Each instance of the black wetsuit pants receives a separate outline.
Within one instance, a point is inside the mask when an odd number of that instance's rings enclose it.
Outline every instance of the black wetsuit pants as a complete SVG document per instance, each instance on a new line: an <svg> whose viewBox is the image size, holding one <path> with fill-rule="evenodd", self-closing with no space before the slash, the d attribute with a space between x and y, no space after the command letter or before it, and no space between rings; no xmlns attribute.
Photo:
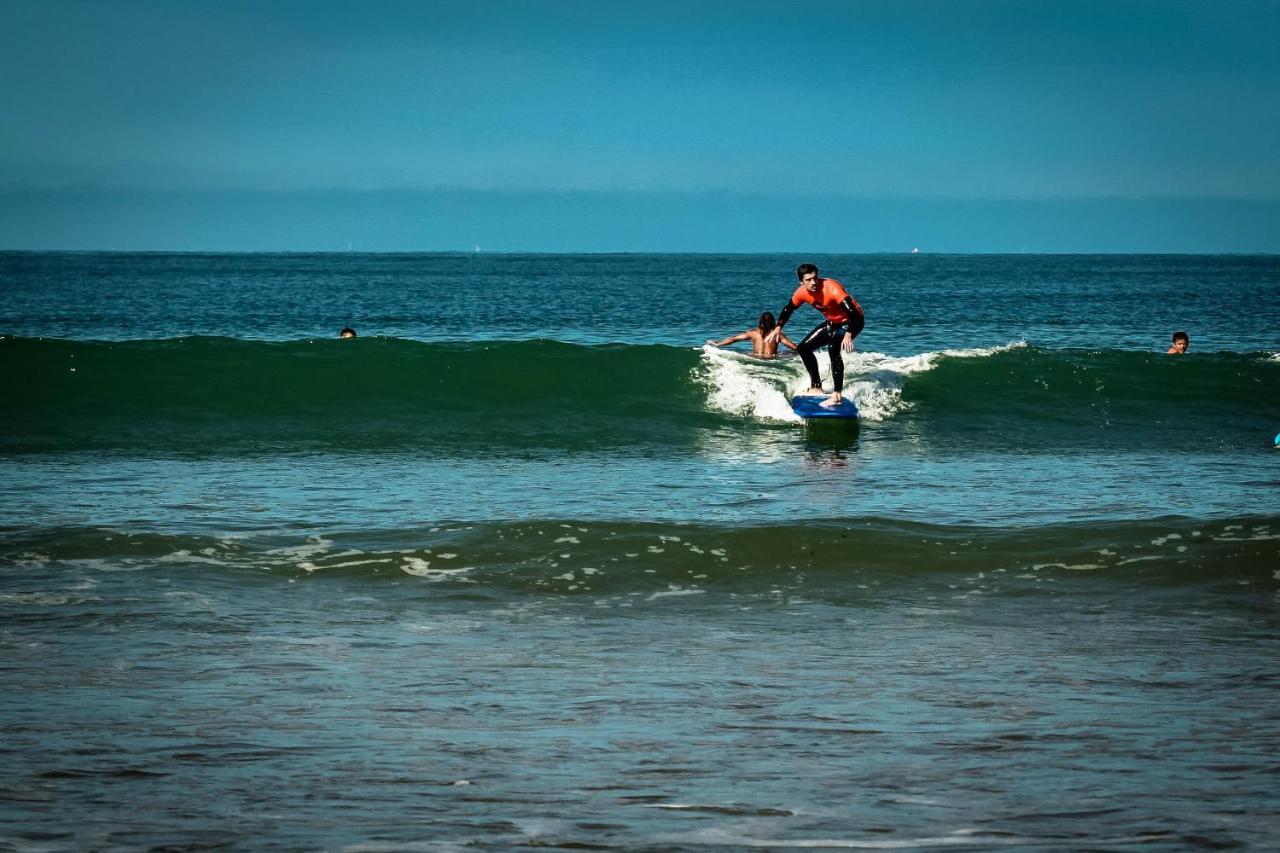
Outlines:
<svg viewBox="0 0 1280 853"><path fill-rule="evenodd" d="M813 388L821 388L821 381L814 351L826 344L830 358L834 392L841 392L843 388L843 361L841 349L844 334L849 331L855 336L860 333L864 325L863 317L855 316L852 320L841 322L828 320L815 327L797 346L797 350L808 372Z"/></svg>

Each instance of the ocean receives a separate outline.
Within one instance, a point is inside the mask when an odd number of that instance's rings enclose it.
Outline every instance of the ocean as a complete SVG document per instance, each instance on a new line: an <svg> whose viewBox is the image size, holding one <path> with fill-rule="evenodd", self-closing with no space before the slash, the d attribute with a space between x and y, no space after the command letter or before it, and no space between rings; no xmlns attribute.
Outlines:
<svg viewBox="0 0 1280 853"><path fill-rule="evenodd" d="M0 477L0 851L561 849L667 851L834 849L1271 850L1280 836L1280 256L667 255L6 253L0 253ZM844 373L860 422L805 425L786 399L809 383L798 357L764 361L704 342L742 331L787 302L802 260L844 283L868 315ZM820 319L805 306L786 328L796 340ZM1173 331L1190 334L1189 354L1165 355Z"/></svg>

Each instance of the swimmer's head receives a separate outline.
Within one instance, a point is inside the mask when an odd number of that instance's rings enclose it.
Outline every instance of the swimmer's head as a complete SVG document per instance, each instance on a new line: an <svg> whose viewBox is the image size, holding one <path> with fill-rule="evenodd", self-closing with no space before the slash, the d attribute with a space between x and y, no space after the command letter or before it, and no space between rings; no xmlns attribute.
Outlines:
<svg viewBox="0 0 1280 853"><path fill-rule="evenodd" d="M349 327L346 327L341 330L340 334L340 338L353 338L357 337L357 334L353 328Z"/></svg>
<svg viewBox="0 0 1280 853"><path fill-rule="evenodd" d="M766 334L776 326L776 320L771 312L765 311L761 315L759 319L758 327L760 331Z"/></svg>
<svg viewBox="0 0 1280 853"><path fill-rule="evenodd" d="M1178 331L1173 333L1171 341L1172 345L1172 350L1178 353L1185 353L1189 345L1189 335L1184 331Z"/></svg>

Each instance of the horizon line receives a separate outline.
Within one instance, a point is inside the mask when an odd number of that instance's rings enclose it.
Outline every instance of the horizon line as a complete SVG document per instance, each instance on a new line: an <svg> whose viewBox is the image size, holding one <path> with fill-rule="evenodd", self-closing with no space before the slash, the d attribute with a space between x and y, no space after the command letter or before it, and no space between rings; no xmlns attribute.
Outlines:
<svg viewBox="0 0 1280 853"><path fill-rule="evenodd" d="M128 193L157 195L172 194L232 195L236 194L283 195L322 193L344 193L356 195L397 194L466 194L512 196L567 195L596 196L728 196L750 198L792 197L829 200L887 202L1084 202L1096 201L1117 202L1184 201L1205 202L1270 203L1280 202L1280 194L1261 196L1214 194L1150 194L1032 195L1004 194L980 195L948 195L834 192L815 192L803 190L756 190L721 188L530 188L514 189L449 186L357 187L336 185L301 187L260 187L242 186L220 187L181 186L173 187L148 187L92 183L75 183L48 185L0 182L0 194L83 192Z"/></svg>
<svg viewBox="0 0 1280 853"><path fill-rule="evenodd" d="M1072 256L1143 257L1222 257L1263 258L1280 257L1280 252L1168 252L1072 251L1036 252L885 250L867 251L832 251L772 250L747 252L703 250L695 251L550 251L513 249L476 251L465 249L410 250L316 250L294 249L266 250L214 250L62 248L29 249L0 247L0 255L30 254L207 255L294 255L380 256L393 255L413 257L420 256L472 256L489 255L512 256L528 255L551 256L632 256L641 255L762 257L784 255L804 256L953 257L1051 257Z"/></svg>

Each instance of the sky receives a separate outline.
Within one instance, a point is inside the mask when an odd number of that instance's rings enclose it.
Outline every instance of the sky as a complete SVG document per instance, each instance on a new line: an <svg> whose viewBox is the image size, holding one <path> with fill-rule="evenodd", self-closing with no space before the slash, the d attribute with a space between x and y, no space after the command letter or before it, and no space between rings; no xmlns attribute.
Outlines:
<svg viewBox="0 0 1280 853"><path fill-rule="evenodd" d="M347 250L716 251L1280 251L1280 0L882 0L878 2L668 0L472 0L452 3L393 0L0 0L0 248Z"/></svg>

